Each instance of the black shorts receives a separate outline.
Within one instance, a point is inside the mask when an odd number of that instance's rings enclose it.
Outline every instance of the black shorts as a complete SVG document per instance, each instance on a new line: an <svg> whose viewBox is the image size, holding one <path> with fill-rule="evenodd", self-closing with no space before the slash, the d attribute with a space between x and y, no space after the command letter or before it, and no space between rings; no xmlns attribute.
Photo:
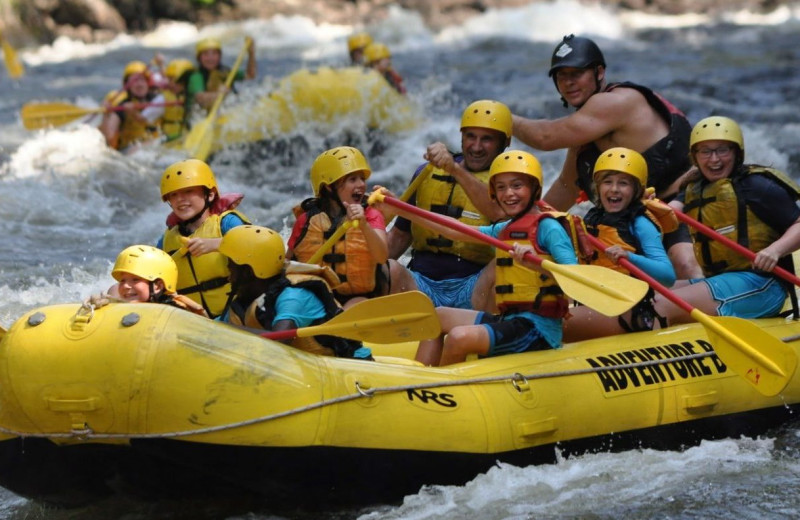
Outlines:
<svg viewBox="0 0 800 520"><path fill-rule="evenodd" d="M688 226L684 223L680 223L678 227L675 231L665 234L663 238L663 244L665 249L667 250L674 245L680 243L692 243L693 241Z"/></svg>

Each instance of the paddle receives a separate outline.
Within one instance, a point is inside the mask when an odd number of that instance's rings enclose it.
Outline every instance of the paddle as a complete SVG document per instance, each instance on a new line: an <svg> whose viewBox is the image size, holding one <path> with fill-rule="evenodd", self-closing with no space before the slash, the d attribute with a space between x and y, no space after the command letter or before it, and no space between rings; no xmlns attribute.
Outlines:
<svg viewBox="0 0 800 520"><path fill-rule="evenodd" d="M32 130L63 125L87 115L112 111L125 111L125 106L88 108L80 107L72 104L60 102L54 103L39 103L34 102L25 104L19 112L25 129ZM140 109L152 106L171 106L181 104L180 101L157 103L135 103L134 108Z"/></svg>
<svg viewBox="0 0 800 520"><path fill-rule="evenodd" d="M355 221L347 220L340 225L336 230L319 248L308 260L306 263L317 264L322 260L322 258L335 244L345 233L350 227L358 227L359 221Z"/></svg>
<svg viewBox="0 0 800 520"><path fill-rule="evenodd" d="M740 244L715 231L711 228L692 218L675 208L674 212L679 219L697 230L701 233L720 242L724 245L732 249L751 261L755 259L756 254ZM800 278L783 268L777 266L770 272L797 286L800 286Z"/></svg>
<svg viewBox="0 0 800 520"><path fill-rule="evenodd" d="M641 300L648 291L647 284L618 272L600 266L582 265L561 265L528 253L525 258L534 262L551 273L562 291L570 297L607 316L616 316L625 312ZM369 204L380 201L402 209L410 213L452 229L506 251L514 250L512 245L484 234L472 227L457 221L419 208L376 191L369 196Z"/></svg>
<svg viewBox="0 0 800 520"><path fill-rule="evenodd" d="M24 75L25 70L17 55L16 51L0 33L0 40L2 43L5 65L9 75L13 80Z"/></svg>
<svg viewBox="0 0 800 520"><path fill-rule="evenodd" d="M213 126L217 116L218 111L224 98L224 93L220 93L215 100L207 117L201 122L193 127L185 139L184 144L184 149L194 158L205 161L210 154L213 141ZM249 46L250 38L245 38L245 43L227 77L224 85L226 90L230 88L242 62Z"/></svg>
<svg viewBox="0 0 800 520"><path fill-rule="evenodd" d="M767 333L751 322L737 317L713 317L692 306L625 258L620 258L619 263L638 278L647 282L651 287L673 303L691 315L695 320L703 325L715 351L726 364L764 395L769 396L777 395L786 387L795 371L797 360L797 354L779 339ZM594 247L603 252L608 246L594 236L586 235Z"/></svg>
<svg viewBox="0 0 800 520"><path fill-rule="evenodd" d="M332 319L320 325L282 331L264 332L260 336L275 340L282 340L322 335L330 335L379 344L399 343L409 341L416 341L436 337L442 332L432 301L420 291L412 291L364 300L347 309Z"/></svg>
<svg viewBox="0 0 800 520"><path fill-rule="evenodd" d="M406 203L414 193L415 193L419 186L430 174L433 171L434 167L431 163L428 163L420 172L409 185L402 195L398 199Z"/></svg>

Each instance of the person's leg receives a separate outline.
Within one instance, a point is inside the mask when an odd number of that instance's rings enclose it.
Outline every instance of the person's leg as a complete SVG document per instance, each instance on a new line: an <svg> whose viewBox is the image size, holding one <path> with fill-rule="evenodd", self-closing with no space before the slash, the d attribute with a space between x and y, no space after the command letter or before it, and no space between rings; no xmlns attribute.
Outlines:
<svg viewBox="0 0 800 520"><path fill-rule="evenodd" d="M471 354L485 355L489 352L490 342L489 333L484 325L464 325L453 327L444 339L443 349L439 366L443 366L465 361L467 356Z"/></svg>
<svg viewBox="0 0 800 520"><path fill-rule="evenodd" d="M410 291L418 290L417 283L409 270L404 265L393 259L389 259L388 264L389 294L393 294Z"/></svg>
<svg viewBox="0 0 800 520"><path fill-rule="evenodd" d="M482 269L473 289L471 297L471 304L473 309L480 310L490 313L497 313L498 311L495 299L495 260L493 260Z"/></svg>
<svg viewBox="0 0 800 520"><path fill-rule="evenodd" d="M575 307L571 307L569 313L571 315L564 320L564 329L563 342L568 343L619 334L626 332L620 325L617 317L608 317L584 305Z"/></svg>
<svg viewBox="0 0 800 520"><path fill-rule="evenodd" d="M700 280L695 283L681 287L672 291L679 297L694 307L711 316L718 316L717 308L719 304L713 297L705 280ZM686 323L694 321L689 314L659 294L655 298L655 309L657 313L667 319L667 324L671 325L679 323Z"/></svg>
<svg viewBox="0 0 800 520"><path fill-rule="evenodd" d="M436 313L441 326L441 333L439 337L427 340L421 340L414 360L430 366L439 366L442 355L443 343L444 336L449 333L452 329L461 325L469 325L474 324L479 314L477 311L447 307L436 307Z"/></svg>

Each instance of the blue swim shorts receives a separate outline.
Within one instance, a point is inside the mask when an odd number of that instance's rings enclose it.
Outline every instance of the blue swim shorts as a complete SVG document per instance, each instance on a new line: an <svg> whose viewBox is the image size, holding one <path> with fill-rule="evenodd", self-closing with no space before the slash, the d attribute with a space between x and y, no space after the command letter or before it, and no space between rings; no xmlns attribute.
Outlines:
<svg viewBox="0 0 800 520"><path fill-rule="evenodd" d="M717 311L720 316L731 316L745 318L756 318L777 316L782 308L787 296L786 290L776 278L751 271L726 272L708 278L690 280L691 284L703 282L709 287L712 297L718 302Z"/></svg>
<svg viewBox="0 0 800 520"><path fill-rule="evenodd" d="M533 322L520 316L515 316L504 319L500 316L479 311L474 324L484 326L488 332L490 339L489 357L535 350L548 350L552 348L542 335Z"/></svg>
<svg viewBox="0 0 800 520"><path fill-rule="evenodd" d="M418 289L428 296L436 307L442 306L468 309L472 309L471 299L473 290L481 271L464 278L460 278L439 280L433 280L424 276L415 271L411 271L417 285Z"/></svg>

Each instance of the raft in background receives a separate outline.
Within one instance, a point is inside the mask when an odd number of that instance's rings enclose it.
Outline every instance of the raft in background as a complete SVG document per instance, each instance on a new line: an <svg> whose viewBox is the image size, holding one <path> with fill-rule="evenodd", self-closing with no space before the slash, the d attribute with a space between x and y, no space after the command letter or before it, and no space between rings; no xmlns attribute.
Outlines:
<svg viewBox="0 0 800 520"><path fill-rule="evenodd" d="M367 127L394 133L414 129L419 123L421 115L414 103L391 87L387 81L374 70L361 67L337 68L321 67L315 70L301 69L282 79L275 90L254 103L244 102L225 107L217 121L212 151L217 151L225 147L271 139L290 133L306 122L329 127L345 118L355 118Z"/></svg>
<svg viewBox="0 0 800 520"><path fill-rule="evenodd" d="M24 314L0 341L0 424L6 437L0 443L0 485L26 497L63 504L87 501L112 492L150 493L165 496L250 492L286 503L288 493L304 504L398 500L426 484L462 484L501 461L524 466L587 451L639 448L677 448L708 439L757 434L795 419L800 403L800 382L796 374L780 396L765 397L715 355L704 328L699 323L572 344L559 350L518 354L467 362L444 368L425 367L398 355L414 349L375 345L378 363L315 356L172 307L149 304L111 304L88 315L77 305L49 306ZM752 321L769 334L787 340L797 352L800 321L776 318Z"/></svg>

